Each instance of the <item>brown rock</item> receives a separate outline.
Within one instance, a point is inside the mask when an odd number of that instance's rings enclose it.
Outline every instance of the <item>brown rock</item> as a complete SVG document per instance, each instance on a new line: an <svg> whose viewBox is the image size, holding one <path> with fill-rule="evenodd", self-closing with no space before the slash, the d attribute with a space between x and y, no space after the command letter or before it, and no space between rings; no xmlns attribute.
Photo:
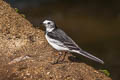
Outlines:
<svg viewBox="0 0 120 80"><path fill-rule="evenodd" d="M0 65L0 80L111 80L111 79L93 68L83 63L71 62L66 57L67 63L52 65L51 63L56 57L56 51L55 51L49 46L44 37L44 32L38 29L33 28L32 24L20 15L4 1L0 0Z"/></svg>

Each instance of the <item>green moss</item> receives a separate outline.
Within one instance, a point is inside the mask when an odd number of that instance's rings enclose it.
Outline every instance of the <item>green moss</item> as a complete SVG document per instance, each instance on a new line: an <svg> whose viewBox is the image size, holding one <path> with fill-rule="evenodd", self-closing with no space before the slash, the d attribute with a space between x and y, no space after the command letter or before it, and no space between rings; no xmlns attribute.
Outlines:
<svg viewBox="0 0 120 80"><path fill-rule="evenodd" d="M110 74L108 70L98 70L103 73L107 76L110 76Z"/></svg>
<svg viewBox="0 0 120 80"><path fill-rule="evenodd" d="M19 10L18 7L17 9L16 7L15 10L18 14Z"/></svg>
<svg viewBox="0 0 120 80"><path fill-rule="evenodd" d="M15 8L15 10L18 14L19 13L19 9L17 8ZM20 14L21 16L25 18L26 16L24 14Z"/></svg>
<svg viewBox="0 0 120 80"><path fill-rule="evenodd" d="M19 14L23 17L25 18L27 17L23 14Z"/></svg>

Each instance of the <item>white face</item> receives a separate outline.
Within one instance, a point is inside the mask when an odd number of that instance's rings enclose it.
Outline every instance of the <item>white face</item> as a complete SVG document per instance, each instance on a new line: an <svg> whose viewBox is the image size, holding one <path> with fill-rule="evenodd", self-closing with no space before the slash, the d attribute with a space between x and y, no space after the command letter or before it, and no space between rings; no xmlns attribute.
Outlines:
<svg viewBox="0 0 120 80"><path fill-rule="evenodd" d="M53 31L55 28L55 23L54 22L49 20L45 20L44 22L43 20L43 24L46 28L46 31L49 32Z"/></svg>
<svg viewBox="0 0 120 80"><path fill-rule="evenodd" d="M43 25L47 28L54 28L55 26L54 22L49 20L45 20L44 22L43 20Z"/></svg>

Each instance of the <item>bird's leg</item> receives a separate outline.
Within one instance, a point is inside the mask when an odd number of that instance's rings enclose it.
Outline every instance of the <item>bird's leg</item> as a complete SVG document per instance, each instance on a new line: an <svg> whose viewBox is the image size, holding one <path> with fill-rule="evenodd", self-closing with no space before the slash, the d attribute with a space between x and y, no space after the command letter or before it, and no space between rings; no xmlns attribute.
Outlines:
<svg viewBox="0 0 120 80"><path fill-rule="evenodd" d="M59 61L62 56L62 52L59 52L59 56L57 60L56 61L58 64L59 62Z"/></svg>
<svg viewBox="0 0 120 80"><path fill-rule="evenodd" d="M59 62L63 62L64 61L66 56L66 52L64 52L63 59Z"/></svg>
<svg viewBox="0 0 120 80"><path fill-rule="evenodd" d="M59 56L56 61L53 62L53 64L58 64L59 62L60 57L61 59L62 53L63 52L59 52Z"/></svg>

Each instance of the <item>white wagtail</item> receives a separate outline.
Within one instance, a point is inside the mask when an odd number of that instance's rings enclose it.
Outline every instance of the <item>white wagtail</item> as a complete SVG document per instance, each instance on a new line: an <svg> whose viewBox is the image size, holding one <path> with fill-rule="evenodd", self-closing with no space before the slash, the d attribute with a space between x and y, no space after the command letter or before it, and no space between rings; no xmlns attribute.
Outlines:
<svg viewBox="0 0 120 80"><path fill-rule="evenodd" d="M46 29L46 31L45 36L48 42L52 47L58 51L66 51L80 54L86 57L95 61L103 64L104 62L100 59L87 52L83 50L69 37L64 31L57 27L54 21L50 20L45 20L41 23L44 25Z"/></svg>

